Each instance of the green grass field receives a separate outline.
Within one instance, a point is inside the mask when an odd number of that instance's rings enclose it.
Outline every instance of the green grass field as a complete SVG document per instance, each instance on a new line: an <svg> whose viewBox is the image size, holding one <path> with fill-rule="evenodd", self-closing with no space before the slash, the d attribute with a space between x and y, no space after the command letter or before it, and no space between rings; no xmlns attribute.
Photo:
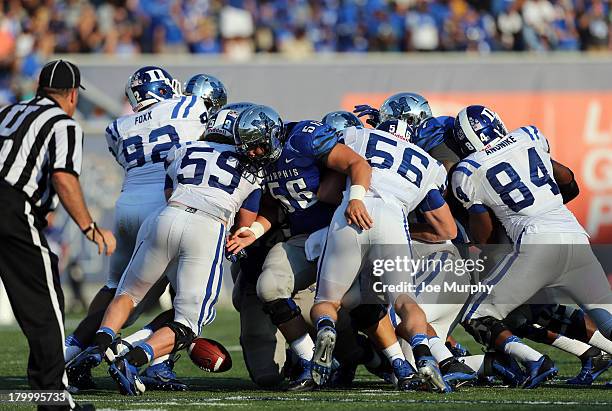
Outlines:
<svg viewBox="0 0 612 411"><path fill-rule="evenodd" d="M562 384L565 379L576 374L579 368L577 359L539 345L538 349L551 354L561 371L557 379L536 390L529 390L498 388L466 388L452 394L442 395L427 393L402 393L379 381L360 367L354 386L351 390L329 390L296 394L279 391L265 391L257 388L249 379L238 344L239 331L237 313L227 310L219 312L216 321L204 331L206 336L218 340L230 349L233 359L233 368L224 374L207 374L195 367L185 354L177 364L177 371L191 387L191 391L178 393L148 392L139 397L126 397L118 394L113 381L107 376L105 366L95 370L96 382L101 389L84 393L76 397L77 401L94 403L98 409L140 409L157 410L195 408L247 409L251 411L263 409L317 410L388 409L435 410L480 410L567 409L612 410L612 389L605 390L602 384L608 379L612 379L612 372L602 375L596 385L590 388L575 388ZM25 374L27 362L27 344L17 327L0 328L0 390L17 389L28 389ZM465 334L457 332L456 338L467 344L474 354L480 351L477 345ZM69 331L77 324L69 319L67 327ZM0 404L0 409L15 409L5 404Z"/></svg>

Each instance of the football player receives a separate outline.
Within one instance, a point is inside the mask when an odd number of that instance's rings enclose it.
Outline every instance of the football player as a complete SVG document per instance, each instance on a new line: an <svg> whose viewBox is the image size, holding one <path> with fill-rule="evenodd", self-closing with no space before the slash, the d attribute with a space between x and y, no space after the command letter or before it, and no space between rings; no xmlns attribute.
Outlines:
<svg viewBox="0 0 612 411"><path fill-rule="evenodd" d="M107 307L114 295L122 274L130 259L135 246L138 232L146 218L165 204L163 191L165 175L164 160L169 150L185 142L198 139L204 132L208 117L208 112L204 101L196 96L182 96L179 83L165 70L156 66L147 66L139 69L130 76L125 87L125 93L135 113L115 119L105 130L109 151L125 172L123 187L115 208L115 233L118 244L117 252L111 257L109 274L106 284L93 299L87 316L66 340L66 359L69 363L67 368L70 384L79 388L93 388L90 369L93 364L89 361L72 361L83 349L91 344ZM148 305L146 301L155 302L168 285L163 278L140 305L130 322ZM170 367L174 364L169 362L159 367Z"/></svg>
<svg viewBox="0 0 612 411"><path fill-rule="evenodd" d="M285 242L275 244L266 257L262 272L257 281L257 295L264 303L264 309L289 343L292 350L300 359L301 373L290 382L289 390L308 390L314 387L310 371L310 363L314 346L300 309L293 300L293 295L300 290L306 289L315 283L316 263L307 259L304 245L308 236L328 226L334 210L333 200L328 203L321 201L325 194L320 192L320 182L328 168L351 176L357 184L368 184L370 169L364 160L338 141L336 130L318 121L303 121L289 124L284 145L278 147L265 147L261 150L252 152L254 156L278 151L278 159L265 169L265 182L268 192L262 200L260 215L252 227L241 229L235 234L249 243L230 245L229 251L234 252L261 237L277 219L277 203L285 209L292 236ZM372 224L360 199L355 199L350 205L346 214L348 218L366 228ZM254 128L264 124L266 119L253 118ZM376 323L385 315L377 314Z"/></svg>
<svg viewBox="0 0 612 411"><path fill-rule="evenodd" d="M317 343L315 350L313 374L324 379L329 367L329 352L335 341L334 325L337 311L347 291L362 269L362 245L371 250L382 244L410 244L405 210L410 211L420 206L428 223L427 228L423 225L411 233L419 238L434 242L449 240L456 236L456 227L449 210L442 197L438 183L445 180L446 172L442 165L412 144L385 132L366 129L348 128L342 133L346 144L369 161L373 168L372 185L365 197L369 209L376 214L377 225L369 231L360 230L338 219L346 203L339 207L330 226L324 252L321 258L316 301L311 314L318 327ZM407 292L386 292L388 299L402 320L395 332L411 344L419 373L434 389L444 392L451 390L442 378L436 362L433 358L428 345L426 316L416 302L414 294ZM410 273L393 272L383 276L383 284L401 284L403 280L410 279ZM364 271L363 276L370 277L372 272Z"/></svg>
<svg viewBox="0 0 612 411"><path fill-rule="evenodd" d="M459 113L455 120L455 138L463 158L452 174L452 192L468 211L470 231L476 242L486 244L494 229L489 209L504 226L514 245L514 252L500 261L487 278L485 284L495 287L495 292L476 294L468 305L464 320L465 327L480 343L511 355L527 368L528 377L524 383L525 388L532 388L555 375L557 370L550 359L524 344L501 322L513 310L523 304L539 291L548 287L559 288L568 295L588 313L606 338L612 333L612 295L603 270L593 254L585 231L564 204L564 199L577 195L577 185L573 179L557 184L556 175L574 175L567 168L551 159L547 140L535 126L523 127L509 133L496 113L483 106L468 106Z"/></svg>
<svg viewBox="0 0 612 411"><path fill-rule="evenodd" d="M96 334L90 354L105 358L110 362L109 373L116 382L121 393L127 395L140 395L145 388L138 375L138 369L156 358L188 347L204 325L211 323L215 316L214 306L219 294L222 278L222 263L227 231L232 226L237 212L243 225L254 221L261 194L260 180L255 174L263 162L251 163L244 150L245 145L239 141L235 146L201 141L183 145L169 152L166 161L165 195L169 203L148 226L125 271L115 297L107 309L101 326ZM125 354L115 358L107 350L130 313L152 286L164 274L164 270L175 257L178 261L178 268L175 276L170 273L169 280L176 292L173 302L175 318L156 331L145 341L138 344ZM269 108L259 107L275 125L267 136L272 138L276 131L282 132L283 125L276 113ZM245 135L237 125L236 139Z"/></svg>

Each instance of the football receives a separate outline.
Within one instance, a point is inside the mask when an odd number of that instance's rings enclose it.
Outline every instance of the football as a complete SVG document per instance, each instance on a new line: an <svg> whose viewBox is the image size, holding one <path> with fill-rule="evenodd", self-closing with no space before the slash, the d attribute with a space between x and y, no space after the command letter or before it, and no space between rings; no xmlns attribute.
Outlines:
<svg viewBox="0 0 612 411"><path fill-rule="evenodd" d="M223 345L218 342L211 339L203 338L197 338L194 339L188 351L191 359L194 364L204 371L218 373L230 370L232 366L232 360L230 354Z"/></svg>

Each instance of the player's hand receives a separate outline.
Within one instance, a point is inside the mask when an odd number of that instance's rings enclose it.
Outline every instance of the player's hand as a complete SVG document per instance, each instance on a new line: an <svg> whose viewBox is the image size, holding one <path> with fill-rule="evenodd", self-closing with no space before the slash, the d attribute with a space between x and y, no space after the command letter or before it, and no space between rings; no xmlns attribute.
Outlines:
<svg viewBox="0 0 612 411"><path fill-rule="evenodd" d="M358 117L367 116L366 123L370 125L375 128L380 124L380 114L379 110L368 105L356 105L353 111Z"/></svg>
<svg viewBox="0 0 612 411"><path fill-rule="evenodd" d="M105 251L106 256L109 256L115 251L116 247L116 240L112 232L112 231L97 227L89 231L86 235L87 239L95 243L98 247L98 254L101 254Z"/></svg>
<svg viewBox="0 0 612 411"><path fill-rule="evenodd" d="M241 250L255 242L256 240L255 236L253 232L249 230L245 230L238 234L234 234L228 237L226 245L226 249L228 253L237 254Z"/></svg>
<svg viewBox="0 0 612 411"><path fill-rule="evenodd" d="M345 216L349 225L354 224L358 226L362 229L367 230L373 227L374 222L369 215L363 201L358 199L350 200L345 211Z"/></svg>

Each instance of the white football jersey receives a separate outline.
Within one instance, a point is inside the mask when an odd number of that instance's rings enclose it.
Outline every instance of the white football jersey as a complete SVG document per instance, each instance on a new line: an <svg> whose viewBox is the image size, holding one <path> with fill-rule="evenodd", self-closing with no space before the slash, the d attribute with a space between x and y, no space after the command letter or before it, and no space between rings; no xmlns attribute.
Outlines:
<svg viewBox="0 0 612 411"><path fill-rule="evenodd" d="M205 211L218 216L224 216L230 221L229 228L235 214L253 191L261 189L261 179L254 176L244 171L235 152L235 146L231 145L201 141L188 143L170 151L166 159L167 172L166 181L166 188L173 187L173 192L169 201L175 201L194 208Z"/></svg>
<svg viewBox="0 0 612 411"><path fill-rule="evenodd" d="M566 207L554 178L549 146L547 140L535 126L526 126L513 131L495 145L472 154L458 164L452 176L452 189L455 196L468 209L476 212L481 211L483 206L489 207L504 226L511 239L516 242L523 231L527 233L551 233L560 232L569 233L576 232L585 233L574 216Z"/></svg>
<svg viewBox="0 0 612 411"><path fill-rule="evenodd" d="M405 138L380 130L352 127L346 129L343 136L345 144L360 155L368 160L372 168L372 178L368 195L382 198L386 201L400 202L409 212L415 209L425 197L430 190L435 189L443 190L446 183L446 171L442 164L433 158L426 152L410 142Z"/></svg>
<svg viewBox="0 0 612 411"><path fill-rule="evenodd" d="M196 96L182 96L158 102L148 109L121 117L111 123L106 129L106 137L109 150L125 171L124 190L128 187L132 190L151 189L151 184L161 191L165 177L164 160L169 150L173 147L177 147L184 142L196 140L202 136L206 128L208 114L203 99Z"/></svg>

